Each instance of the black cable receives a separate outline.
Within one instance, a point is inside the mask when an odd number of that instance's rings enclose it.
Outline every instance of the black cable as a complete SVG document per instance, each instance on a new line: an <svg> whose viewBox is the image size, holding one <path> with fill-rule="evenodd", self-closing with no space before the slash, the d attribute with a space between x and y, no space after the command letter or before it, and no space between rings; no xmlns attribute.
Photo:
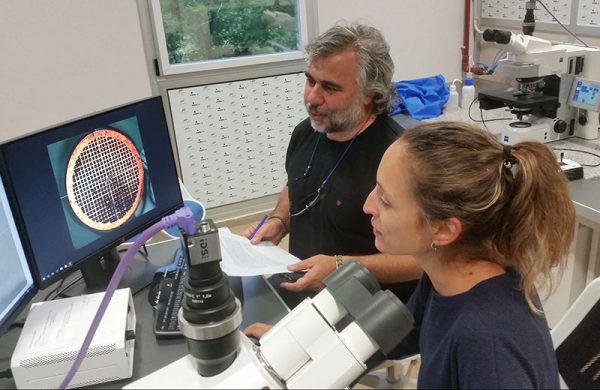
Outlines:
<svg viewBox="0 0 600 390"><path fill-rule="evenodd" d="M600 159L600 155L595 153L582 150L565 148L553 148L553 150L558 151L568 151L582 153L591 155ZM581 166L592 167L596 167L600 166L600 162L597 164L592 165L590 164L580 164Z"/></svg>
<svg viewBox="0 0 600 390"><path fill-rule="evenodd" d="M66 286L56 293L56 295L50 300L55 300L56 298L61 297L64 293L66 291L82 280L83 280L83 275L81 275L78 277Z"/></svg>
<svg viewBox="0 0 600 390"><path fill-rule="evenodd" d="M487 120L483 118L483 110L481 107L480 110L481 120L477 120L472 117L471 112L471 108L475 101L479 100L480 99L477 98L473 99L468 108L468 115L470 119L474 122L483 123L487 130L487 126L485 124L486 122L499 121L509 120L513 120L516 118L509 117L503 118L487 119Z"/></svg>
<svg viewBox="0 0 600 390"><path fill-rule="evenodd" d="M11 330L17 328L23 328L24 326L24 322L14 322L9 326L7 330Z"/></svg>
<svg viewBox="0 0 600 390"><path fill-rule="evenodd" d="M13 323L0 334L0 338L1 337L5 335L11 330L18 328L23 328L24 324L24 322L16 322L14 323ZM1 361L3 359L1 358L0 358Z"/></svg>
<svg viewBox="0 0 600 390"><path fill-rule="evenodd" d="M147 249L145 244L138 250L137 254L141 255L146 261L150 262L150 261ZM119 248L118 253L123 253L127 251L128 249L129 248L123 248L125 249L120 249ZM143 248L143 252L142 250Z"/></svg>
<svg viewBox="0 0 600 390"><path fill-rule="evenodd" d="M486 129L487 131L491 133L491 130L488 128L486 123L484 119L483 118L483 114L482 109L480 109L481 113L481 122ZM469 113L469 118L470 116L470 111Z"/></svg>
<svg viewBox="0 0 600 390"><path fill-rule="evenodd" d="M43 301L47 301L50 296L51 295L57 291L57 290L61 288L61 287L64 283L67 278L68 277L63 277L60 282L53 290L49 292L43 300Z"/></svg>
<svg viewBox="0 0 600 390"><path fill-rule="evenodd" d="M0 378L13 378L12 370L9 368L3 371L0 371Z"/></svg>

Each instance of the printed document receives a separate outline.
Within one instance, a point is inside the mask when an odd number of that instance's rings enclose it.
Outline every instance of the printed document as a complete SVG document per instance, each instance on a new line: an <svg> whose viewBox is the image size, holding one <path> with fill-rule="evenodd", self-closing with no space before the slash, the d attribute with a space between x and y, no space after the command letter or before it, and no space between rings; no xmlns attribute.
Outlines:
<svg viewBox="0 0 600 390"><path fill-rule="evenodd" d="M227 228L219 228L219 234L222 260L221 265L222 270L230 276L249 276L282 273L288 272L287 265L301 261L283 249L270 242L261 242L255 245L251 244L249 240L245 237L234 234Z"/></svg>

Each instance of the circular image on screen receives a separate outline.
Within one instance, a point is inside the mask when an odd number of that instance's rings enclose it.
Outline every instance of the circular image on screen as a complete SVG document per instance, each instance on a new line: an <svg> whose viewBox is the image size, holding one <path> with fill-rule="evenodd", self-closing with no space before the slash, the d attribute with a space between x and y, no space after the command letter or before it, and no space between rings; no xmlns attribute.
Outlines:
<svg viewBox="0 0 600 390"><path fill-rule="evenodd" d="M144 171L140 154L131 140L123 134L117 131L109 129L99 129L85 136L75 147L68 160L66 176L66 189L69 203L78 219L87 226L99 230L109 230L117 228L127 221L133 215L143 195Z"/></svg>

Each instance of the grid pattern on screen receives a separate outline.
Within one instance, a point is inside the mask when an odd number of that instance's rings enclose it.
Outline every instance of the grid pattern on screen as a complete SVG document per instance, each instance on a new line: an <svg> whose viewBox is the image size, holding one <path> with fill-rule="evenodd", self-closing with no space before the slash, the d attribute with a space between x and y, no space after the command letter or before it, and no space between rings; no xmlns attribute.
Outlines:
<svg viewBox="0 0 600 390"><path fill-rule="evenodd" d="M113 229L121 225L131 217L140 202L143 188L144 172L140 156L132 142L125 136L117 131L109 130L97 130L84 138L76 147L69 160L67 171L67 192L70 204L78 218L86 225L99 230L106 230Z"/></svg>

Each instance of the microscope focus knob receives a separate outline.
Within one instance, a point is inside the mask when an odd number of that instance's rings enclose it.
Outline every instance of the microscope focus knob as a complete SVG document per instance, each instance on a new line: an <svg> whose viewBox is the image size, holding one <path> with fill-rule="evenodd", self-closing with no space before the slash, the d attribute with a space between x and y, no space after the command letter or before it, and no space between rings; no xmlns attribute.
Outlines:
<svg viewBox="0 0 600 390"><path fill-rule="evenodd" d="M553 129L555 132L560 134L564 132L567 128L567 122L563 120L557 120L554 124Z"/></svg>
<svg viewBox="0 0 600 390"><path fill-rule="evenodd" d="M588 122L586 113L584 112L578 116L578 123L583 126L585 126L587 123Z"/></svg>

